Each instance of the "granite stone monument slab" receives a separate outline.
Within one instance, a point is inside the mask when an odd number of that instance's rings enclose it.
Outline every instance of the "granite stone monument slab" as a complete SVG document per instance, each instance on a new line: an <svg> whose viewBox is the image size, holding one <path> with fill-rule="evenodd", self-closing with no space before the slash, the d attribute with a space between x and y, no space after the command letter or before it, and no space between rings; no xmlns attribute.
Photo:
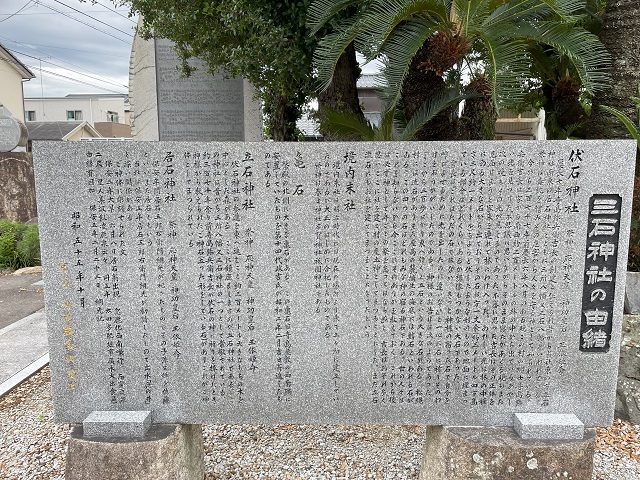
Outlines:
<svg viewBox="0 0 640 480"><path fill-rule="evenodd" d="M238 78L227 78L222 74L210 75L204 62L192 58L189 63L196 68L190 77L183 77L178 69L180 61L173 48L173 43L166 39L155 39L145 40L136 35L133 42L130 64L130 101L132 108L132 136L137 140L200 141L262 141L261 105L253 97L254 90L248 81Z"/></svg>
<svg viewBox="0 0 640 480"><path fill-rule="evenodd" d="M59 422L82 422L91 411L152 411L153 423L362 423L511 426L516 413L575 415L586 427L608 424L613 419L636 145L631 141L501 142L402 143L230 143L128 142L101 143L37 142L34 149L55 413Z"/></svg>

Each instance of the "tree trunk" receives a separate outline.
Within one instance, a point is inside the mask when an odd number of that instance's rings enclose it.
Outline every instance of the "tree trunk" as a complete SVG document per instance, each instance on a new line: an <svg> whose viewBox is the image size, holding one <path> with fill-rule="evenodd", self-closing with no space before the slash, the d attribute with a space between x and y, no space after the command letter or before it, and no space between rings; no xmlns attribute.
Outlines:
<svg viewBox="0 0 640 480"><path fill-rule="evenodd" d="M328 132L322 125L326 119L324 112L328 108L335 111L352 113L362 118L365 118L361 108L357 90L357 81L361 72L356 57L356 53L353 44L350 44L340 57L336 65L332 81L328 89L318 94L318 118L321 124L320 131L323 136L324 140L333 140Z"/></svg>
<svg viewBox="0 0 640 480"><path fill-rule="evenodd" d="M544 108L546 112L545 119L545 126L547 139L552 140L564 140L572 136L576 135L580 138L585 137L585 130L588 117L580 101L580 88L578 82L568 76L564 76L558 80L554 86L549 85L545 85L542 90L545 99Z"/></svg>
<svg viewBox="0 0 640 480"><path fill-rule="evenodd" d="M280 94L275 94L268 97L265 102L264 109L265 121L268 133L270 138L275 141L297 141L296 128L296 122L300 116L300 110L292 103L288 97Z"/></svg>
<svg viewBox="0 0 640 480"><path fill-rule="evenodd" d="M471 98L466 100L459 124L461 140L493 140L495 137L495 124L498 115L496 111L489 86L484 75L480 75L466 86L466 91L470 93L475 93L480 96Z"/></svg>
<svg viewBox="0 0 640 480"><path fill-rule="evenodd" d="M424 102L446 88L443 78L432 70L425 71L422 66L430 60L430 41L427 41L417 53L411 63L409 71L402 88L402 94L403 112L406 120L409 121ZM451 107L441 112L423 126L414 136L414 140L424 141L435 140L454 140L457 136L457 107Z"/></svg>
<svg viewBox="0 0 640 480"><path fill-rule="evenodd" d="M626 128L613 116L599 109L600 104L613 107L623 112L636 123L638 119L636 107L629 97L638 95L638 88L640 81L640 4L637 0L608 0L604 19L604 23L600 38L612 57L612 65L610 72L613 81L610 88L597 94L593 101L591 117L585 131L585 136L592 139L611 138L632 138Z"/></svg>

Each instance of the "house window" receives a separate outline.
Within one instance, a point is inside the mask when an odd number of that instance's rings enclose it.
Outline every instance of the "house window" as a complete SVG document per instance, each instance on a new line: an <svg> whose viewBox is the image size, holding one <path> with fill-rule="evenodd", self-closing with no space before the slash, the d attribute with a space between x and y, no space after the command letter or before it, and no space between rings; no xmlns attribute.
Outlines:
<svg viewBox="0 0 640 480"><path fill-rule="evenodd" d="M67 120L82 120L82 111L78 110L74 111L67 111Z"/></svg>
<svg viewBox="0 0 640 480"><path fill-rule="evenodd" d="M107 111L107 121L110 122L119 123L119 116L117 112L109 111Z"/></svg>
<svg viewBox="0 0 640 480"><path fill-rule="evenodd" d="M36 121L36 112L34 111L25 111L25 121Z"/></svg>

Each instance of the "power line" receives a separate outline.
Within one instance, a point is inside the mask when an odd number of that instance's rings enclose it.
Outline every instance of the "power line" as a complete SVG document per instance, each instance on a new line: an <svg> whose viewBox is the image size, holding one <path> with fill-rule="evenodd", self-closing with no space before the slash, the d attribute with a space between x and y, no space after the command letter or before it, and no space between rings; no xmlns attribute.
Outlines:
<svg viewBox="0 0 640 480"><path fill-rule="evenodd" d="M61 68L65 70L91 78L98 81L110 84L116 86L124 88L128 88L127 86L99 78L85 73L79 72L57 64L44 60L42 60L38 57L26 54L22 52L19 52L15 50L7 49L14 53L28 57L34 59L40 60L45 63L49 64L53 66Z"/></svg>
<svg viewBox="0 0 640 480"><path fill-rule="evenodd" d="M80 20L56 9L39 1L38 0L38 4L50 9L66 17L85 25L120 41L124 43L129 44L129 42L96 27Z"/></svg>
<svg viewBox="0 0 640 480"><path fill-rule="evenodd" d="M135 24L137 23L131 19L130 17L123 15L116 10L109 7L101 3L96 0L93 0L92 4L93 3L97 4L109 10L126 19Z"/></svg>
<svg viewBox="0 0 640 480"><path fill-rule="evenodd" d="M28 2L16 12L1 20L0 19L0 23L5 21L20 13L22 11L30 4L31 4L33 0L28 0Z"/></svg>
<svg viewBox="0 0 640 480"><path fill-rule="evenodd" d="M83 67L84 66L77 65L62 58L51 55L47 55L47 58L53 58L58 60L69 65L71 65L84 71L90 73L95 73ZM43 52L26 44L14 41L5 37L0 36L0 38L3 38L14 44L28 49L38 53L40 55L48 52ZM56 65L57 67L68 69L67 67ZM86 53L101 54L96 52L88 52ZM30 55L18 52L22 55L28 56ZM119 58L127 58L124 56L116 56ZM40 57L32 57L36 58L40 59ZM110 56L115 56L114 54Z"/></svg>
<svg viewBox="0 0 640 480"><path fill-rule="evenodd" d="M21 16L46 15L55 15L55 13L53 12L39 12L17 13L17 12L12 14L8 13L0 13L0 15ZM109 13L103 10L87 10L86 13L108 14ZM129 19L125 16L122 17L124 18ZM3 19L2 21L3 21L7 19ZM136 22L131 21L134 23ZM34 0L29 0L32 1Z"/></svg>
<svg viewBox="0 0 640 480"><path fill-rule="evenodd" d="M103 87L90 83L75 79L70 77L37 67L27 65L28 68L31 68L36 70L40 70L41 74L46 74L58 77L81 84L89 86L110 92L118 94L124 94L124 92L116 91Z"/></svg>
<svg viewBox="0 0 640 480"><path fill-rule="evenodd" d="M62 78L62 79L89 86L103 90L113 93L121 95L126 95L126 92L116 91L97 85L79 80L60 74L43 69L41 67L29 65L24 64L27 68L35 70L39 70L41 74L46 74ZM4 58L0 57L0 61L13 64L9 59Z"/></svg>
<svg viewBox="0 0 640 480"><path fill-rule="evenodd" d="M29 44L18 42L9 38L0 35L0 38L13 43L17 45L25 47L40 53L39 50L33 48L28 45L32 45L39 46L49 48L65 50L75 51L94 54L95 55L99 55L110 56L120 58L126 58L126 56L90 51L78 49L75 49L64 47L33 43L29 42Z"/></svg>
<svg viewBox="0 0 640 480"><path fill-rule="evenodd" d="M97 22L107 26L122 33L131 37L133 37L133 35L129 33L119 29L107 23L97 19L79 10L64 3L59 0L52 0L66 7L87 17Z"/></svg>

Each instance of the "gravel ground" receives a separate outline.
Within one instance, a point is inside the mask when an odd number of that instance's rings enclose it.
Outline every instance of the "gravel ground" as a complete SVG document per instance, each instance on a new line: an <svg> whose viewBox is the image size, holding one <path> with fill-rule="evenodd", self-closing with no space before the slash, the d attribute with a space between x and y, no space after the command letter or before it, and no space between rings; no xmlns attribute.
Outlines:
<svg viewBox="0 0 640 480"><path fill-rule="evenodd" d="M207 479L376 479L417 479L425 429L419 426L407 427L370 426L212 425L204 427ZM53 423L49 381L49 371L47 367L0 400L0 478L15 480L63 480L66 442L70 427ZM594 480L640 480L640 426L617 420L611 428L598 428L598 446L594 461Z"/></svg>

